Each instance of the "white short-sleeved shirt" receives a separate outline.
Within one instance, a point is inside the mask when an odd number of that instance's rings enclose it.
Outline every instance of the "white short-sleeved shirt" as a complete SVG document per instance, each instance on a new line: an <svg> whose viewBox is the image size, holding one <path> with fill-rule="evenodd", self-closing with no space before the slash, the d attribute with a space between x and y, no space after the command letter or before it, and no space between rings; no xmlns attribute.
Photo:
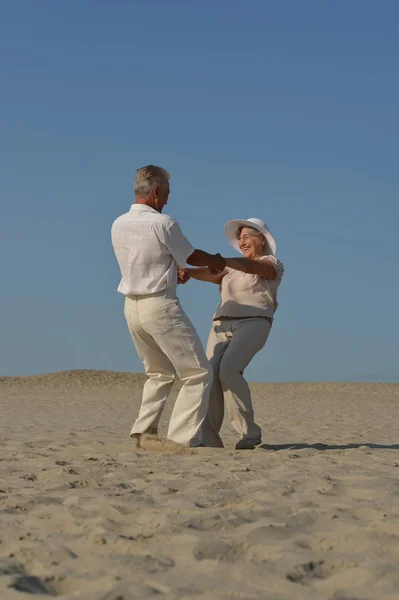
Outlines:
<svg viewBox="0 0 399 600"><path fill-rule="evenodd" d="M165 291L175 294L177 285L177 266L184 267L187 259L195 250L182 232L178 224L172 217L160 213L145 204L133 204L129 212L116 219L112 226L111 233L113 247L119 264L122 277L117 291L125 295L145 295Z"/></svg>
<svg viewBox="0 0 399 600"><path fill-rule="evenodd" d="M246 273L229 268L221 283L220 289L221 295L221 300L213 318L224 317L240 318L247 317L267 317L273 320L273 316L278 307L277 294L284 272L284 267L282 262L275 257L270 255L262 258L271 262L276 270L276 278L271 280L255 275Z"/></svg>

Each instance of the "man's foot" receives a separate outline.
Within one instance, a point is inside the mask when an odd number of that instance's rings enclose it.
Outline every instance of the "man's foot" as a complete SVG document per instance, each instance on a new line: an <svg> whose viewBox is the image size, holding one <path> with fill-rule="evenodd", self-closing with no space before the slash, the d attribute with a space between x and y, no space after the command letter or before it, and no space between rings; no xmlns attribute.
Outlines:
<svg viewBox="0 0 399 600"><path fill-rule="evenodd" d="M147 432L143 434L147 439L157 440L160 439L158 433L153 433Z"/></svg>
<svg viewBox="0 0 399 600"><path fill-rule="evenodd" d="M136 449L139 449L141 446L141 442L142 434L140 433L134 433L136 434L131 434L130 436L136 443Z"/></svg>
<svg viewBox="0 0 399 600"><path fill-rule="evenodd" d="M151 436L155 437L159 437L158 430L158 428L156 427L151 427L147 430L146 430L145 434Z"/></svg>
<svg viewBox="0 0 399 600"><path fill-rule="evenodd" d="M235 449L240 450L251 450L255 449L255 446L261 444L261 440L252 440L243 438L238 442L237 442L235 446Z"/></svg>

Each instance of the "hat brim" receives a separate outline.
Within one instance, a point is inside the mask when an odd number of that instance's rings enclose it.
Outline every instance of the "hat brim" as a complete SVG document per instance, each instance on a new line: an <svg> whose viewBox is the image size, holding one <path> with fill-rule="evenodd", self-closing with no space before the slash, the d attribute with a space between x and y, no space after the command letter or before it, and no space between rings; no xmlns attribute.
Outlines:
<svg viewBox="0 0 399 600"><path fill-rule="evenodd" d="M248 227L256 230L262 233L266 240L269 250L274 257L276 253L276 243L273 237L267 229L262 227L251 221L245 220L232 220L227 222L224 226L225 234L229 242L238 252L242 253L239 247L238 242L236 235L239 227Z"/></svg>

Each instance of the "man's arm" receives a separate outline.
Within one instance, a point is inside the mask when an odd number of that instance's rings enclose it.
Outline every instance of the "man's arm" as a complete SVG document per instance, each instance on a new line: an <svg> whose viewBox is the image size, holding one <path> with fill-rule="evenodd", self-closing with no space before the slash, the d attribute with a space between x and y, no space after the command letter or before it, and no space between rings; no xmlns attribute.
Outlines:
<svg viewBox="0 0 399 600"><path fill-rule="evenodd" d="M224 259L219 254L213 255L202 250L194 249L186 238L182 233L177 221L172 220L170 225L165 229L163 229L160 235L162 236L161 240L165 243L180 268L187 263L193 266L208 266L212 272L219 273L224 269L225 265Z"/></svg>
<svg viewBox="0 0 399 600"><path fill-rule="evenodd" d="M225 261L221 255L219 254L212 255L202 250L195 249L193 253L186 259L187 264L198 267L203 266L209 267L211 275L219 274L222 270L223 271L226 265Z"/></svg>
<svg viewBox="0 0 399 600"><path fill-rule="evenodd" d="M200 281L210 282L215 284L220 285L224 277L228 272L226 268L221 272L217 274L212 274L207 267L201 267L192 269L194 268L185 269L187 278L186 281L190 278Z"/></svg>

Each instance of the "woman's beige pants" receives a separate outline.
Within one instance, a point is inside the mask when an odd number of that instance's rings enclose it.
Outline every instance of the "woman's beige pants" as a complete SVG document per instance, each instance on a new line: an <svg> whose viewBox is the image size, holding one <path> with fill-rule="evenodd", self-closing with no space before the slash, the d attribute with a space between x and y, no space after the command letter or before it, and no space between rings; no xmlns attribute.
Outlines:
<svg viewBox="0 0 399 600"><path fill-rule="evenodd" d="M202 442L200 428L206 416L212 379L212 370L196 331L175 297L169 297L164 293L145 296L125 297L125 315L130 333L149 378L144 386L142 401L138 417L134 423L131 434L157 431L162 412L174 382L176 373L184 383L176 400L170 420L167 437L175 442L184 445L197 446Z"/></svg>
<svg viewBox="0 0 399 600"><path fill-rule="evenodd" d="M268 320L262 319L236 319L238 320L214 321L209 337L207 348L207 356L213 368L214 375L209 402L208 413L202 428L202 439L206 446L223 447L219 432L222 425L224 414L224 402L232 425L242 439L252 440L255 444L261 442L261 428L255 423L250 391L248 384L243 376L243 372L257 352L261 351L267 340L271 326Z"/></svg>

